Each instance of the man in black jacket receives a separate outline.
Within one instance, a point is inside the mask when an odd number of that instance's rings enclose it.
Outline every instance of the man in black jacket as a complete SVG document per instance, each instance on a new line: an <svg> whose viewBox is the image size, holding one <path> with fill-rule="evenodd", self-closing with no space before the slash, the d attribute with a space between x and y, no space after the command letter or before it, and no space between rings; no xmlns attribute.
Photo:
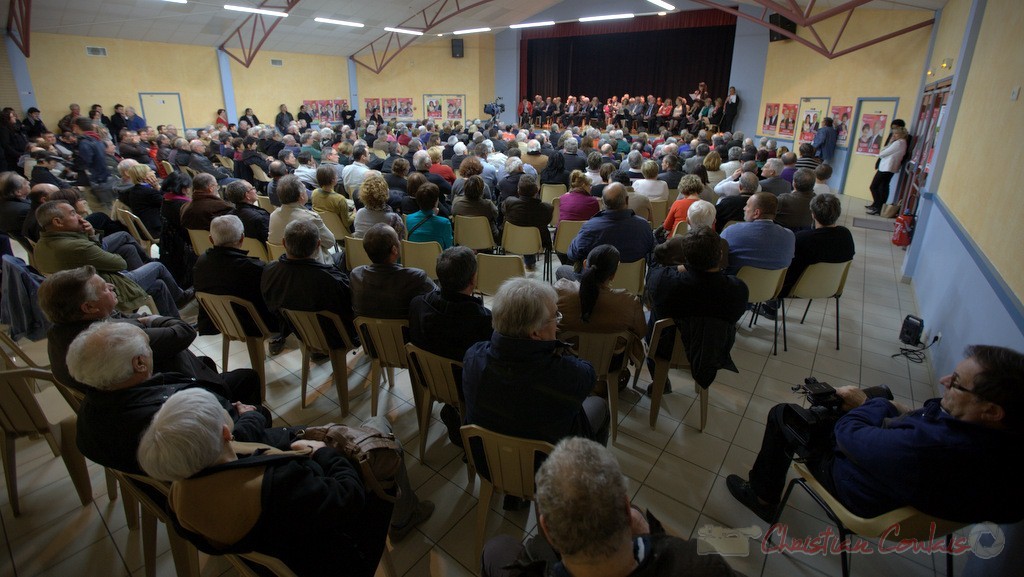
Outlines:
<svg viewBox="0 0 1024 577"><path fill-rule="evenodd" d="M257 198L258 194L253 185L243 179L228 184L223 191L224 200L234 204L236 208L230 213L239 218L243 226L245 237L256 239L265 244L268 238L270 213L259 206Z"/></svg>

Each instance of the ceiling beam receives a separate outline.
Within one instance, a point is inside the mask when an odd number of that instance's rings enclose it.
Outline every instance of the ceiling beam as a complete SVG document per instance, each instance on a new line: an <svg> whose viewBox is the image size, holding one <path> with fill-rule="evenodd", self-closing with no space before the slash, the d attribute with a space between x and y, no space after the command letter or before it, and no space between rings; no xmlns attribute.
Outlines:
<svg viewBox="0 0 1024 577"><path fill-rule="evenodd" d="M386 32L348 57L353 61L374 73L378 74L403 50L419 36ZM451 18L492 1L493 0L436 0L394 27L408 29L428 33L436 27Z"/></svg>
<svg viewBox="0 0 1024 577"><path fill-rule="evenodd" d="M278 17L259 14L250 14L228 37L219 48L246 68L250 66L256 55L282 18ZM263 0L257 7L262 9L277 10L288 13L298 4L300 0ZM237 41L238 47L227 46L233 41Z"/></svg>
<svg viewBox="0 0 1024 577"><path fill-rule="evenodd" d="M30 58L30 32L31 10L32 0L10 0L8 18L6 30L13 43L17 46L26 58Z"/></svg>

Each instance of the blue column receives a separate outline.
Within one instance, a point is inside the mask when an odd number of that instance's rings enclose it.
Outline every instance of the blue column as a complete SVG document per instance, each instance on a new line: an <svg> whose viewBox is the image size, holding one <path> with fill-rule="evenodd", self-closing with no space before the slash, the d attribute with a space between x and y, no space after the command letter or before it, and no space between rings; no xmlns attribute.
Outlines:
<svg viewBox="0 0 1024 577"><path fill-rule="evenodd" d="M351 58L347 59L348 73L350 105L357 112L356 116L357 120L366 120L362 118L362 109L358 97L357 63Z"/></svg>
<svg viewBox="0 0 1024 577"><path fill-rule="evenodd" d="M29 107L38 107L36 98L27 66L27 60L22 52L15 44L8 34L4 33L4 39L13 77L16 85L21 106L21 109L17 112L21 118Z"/></svg>
<svg viewBox="0 0 1024 577"><path fill-rule="evenodd" d="M227 53L218 49L216 50L218 61L223 95L225 104L224 106L230 123L233 118L236 122L238 118L235 97L229 57Z"/></svg>

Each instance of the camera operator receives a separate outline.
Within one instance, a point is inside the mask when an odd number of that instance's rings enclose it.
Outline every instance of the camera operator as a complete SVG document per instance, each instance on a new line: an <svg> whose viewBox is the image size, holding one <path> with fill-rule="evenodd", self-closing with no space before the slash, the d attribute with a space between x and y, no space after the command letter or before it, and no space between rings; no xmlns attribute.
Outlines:
<svg viewBox="0 0 1024 577"><path fill-rule="evenodd" d="M869 518L907 505L944 520L966 522L1016 522L1024 518L1024 494L1019 489L1018 469L1022 437L1021 420L1024 413L1024 354L997 346L976 345L968 347L953 373L939 380L945 389L942 397L926 401L921 409L911 411L883 398L867 398L863 390L846 386L836 390L847 412L836 420L826 450L805 460L816 479L852 513ZM786 425L787 405L776 405L769 413L763 442L747 481L736 475L727 477L727 485L733 496L767 522L773 521L794 452L804 454L792 427Z"/></svg>

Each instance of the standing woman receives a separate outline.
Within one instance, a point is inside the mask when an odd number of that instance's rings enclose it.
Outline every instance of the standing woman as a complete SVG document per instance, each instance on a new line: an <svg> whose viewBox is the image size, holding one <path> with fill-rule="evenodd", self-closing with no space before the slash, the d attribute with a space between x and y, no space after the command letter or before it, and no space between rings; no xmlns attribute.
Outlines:
<svg viewBox="0 0 1024 577"><path fill-rule="evenodd" d="M879 152L879 167L870 185L870 190L872 194L873 203L866 206L867 214L878 215L889 196L891 179L899 169L906 150L907 142L907 130L903 127L897 126L892 128L892 141Z"/></svg>
<svg viewBox="0 0 1024 577"><path fill-rule="evenodd" d="M260 124L259 120L253 112L252 108L246 108L243 116L238 121L245 120L249 124L250 128L255 127Z"/></svg>
<svg viewBox="0 0 1024 577"><path fill-rule="evenodd" d="M736 92L735 87L730 86L724 104L724 117L720 127L720 131L732 131L734 121L738 113L738 109L740 100Z"/></svg>
<svg viewBox="0 0 1024 577"><path fill-rule="evenodd" d="M168 269L180 287L191 287L193 283L192 274L196 259L187 231L181 224L180 217L181 209L186 203L191 202L192 178L180 170L171 173L162 183L163 201L160 211L163 222L163 226L160 237L160 260Z"/></svg>
<svg viewBox="0 0 1024 577"><path fill-rule="evenodd" d="M229 123L225 109L218 109L216 115L215 124L218 129L223 130L227 130Z"/></svg>

